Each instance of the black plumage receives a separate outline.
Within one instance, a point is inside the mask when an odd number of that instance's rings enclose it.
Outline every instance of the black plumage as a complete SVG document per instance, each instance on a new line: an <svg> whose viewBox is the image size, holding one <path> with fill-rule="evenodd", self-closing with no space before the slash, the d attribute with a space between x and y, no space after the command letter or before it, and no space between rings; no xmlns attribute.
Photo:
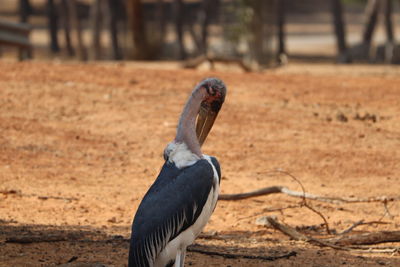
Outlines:
<svg viewBox="0 0 400 267"><path fill-rule="evenodd" d="M145 195L136 213L132 226L132 234L129 255L129 267L143 267L152 266L153 261L164 248L166 244L175 238L189 227L194 224L200 215L207 200L209 193L216 187L213 168L207 159L200 159L193 165L180 169L175 166L175 164L168 161L165 162L156 180ZM218 184L220 179L220 167L217 159L211 156L211 161L218 174Z"/></svg>

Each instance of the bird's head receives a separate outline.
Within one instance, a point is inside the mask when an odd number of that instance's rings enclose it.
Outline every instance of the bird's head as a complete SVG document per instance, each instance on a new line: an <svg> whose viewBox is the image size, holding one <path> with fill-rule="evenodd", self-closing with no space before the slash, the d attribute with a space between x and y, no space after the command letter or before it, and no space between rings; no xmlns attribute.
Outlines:
<svg viewBox="0 0 400 267"><path fill-rule="evenodd" d="M204 96L202 101L197 119L196 127L196 131L197 137L201 146L204 142L213 125L216 118L220 110L225 99L226 93L226 87L224 83L220 79L214 78L207 78L199 83L196 88L200 90L202 89L205 90Z"/></svg>

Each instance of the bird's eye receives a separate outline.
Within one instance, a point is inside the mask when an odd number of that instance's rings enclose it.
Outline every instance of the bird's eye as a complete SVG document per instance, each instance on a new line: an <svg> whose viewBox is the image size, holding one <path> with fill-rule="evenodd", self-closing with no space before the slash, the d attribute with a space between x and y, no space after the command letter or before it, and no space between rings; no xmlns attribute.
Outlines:
<svg viewBox="0 0 400 267"><path fill-rule="evenodd" d="M209 95L214 95L215 93L212 87L211 87L207 84L205 84L204 87Z"/></svg>
<svg viewBox="0 0 400 267"><path fill-rule="evenodd" d="M213 96L215 96L218 90L219 89L215 86L211 86L211 87L208 91L209 94Z"/></svg>

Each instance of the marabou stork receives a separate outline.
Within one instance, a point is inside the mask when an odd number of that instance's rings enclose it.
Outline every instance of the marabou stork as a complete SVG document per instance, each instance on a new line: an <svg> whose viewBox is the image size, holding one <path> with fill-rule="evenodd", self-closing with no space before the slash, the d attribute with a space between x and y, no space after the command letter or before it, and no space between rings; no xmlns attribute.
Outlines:
<svg viewBox="0 0 400 267"><path fill-rule="evenodd" d="M221 80L214 78L209 78L202 81L195 87L184 108L180 118L175 139L167 145L164 151L165 162L158 177L145 195L137 211L133 221L129 253L129 267L173 267L183 267L187 246L193 243L195 239L205 226L215 208L219 192L219 185L221 176L219 163L216 158L202 154L201 148L210 130L224 101L226 93L226 87Z"/></svg>

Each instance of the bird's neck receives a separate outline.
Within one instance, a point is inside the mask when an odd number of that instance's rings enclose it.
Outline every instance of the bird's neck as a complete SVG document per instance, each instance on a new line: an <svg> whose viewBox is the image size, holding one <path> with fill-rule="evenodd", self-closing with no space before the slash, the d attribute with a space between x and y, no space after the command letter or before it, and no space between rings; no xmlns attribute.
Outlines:
<svg viewBox="0 0 400 267"><path fill-rule="evenodd" d="M179 121L177 129L177 133L175 138L175 142L180 143L185 143L190 151L195 154L202 159L202 154L201 149L196 133L196 126L195 128L197 114L198 115L201 104L205 96L205 90L201 90L204 88L195 88L188 100L184 108Z"/></svg>

